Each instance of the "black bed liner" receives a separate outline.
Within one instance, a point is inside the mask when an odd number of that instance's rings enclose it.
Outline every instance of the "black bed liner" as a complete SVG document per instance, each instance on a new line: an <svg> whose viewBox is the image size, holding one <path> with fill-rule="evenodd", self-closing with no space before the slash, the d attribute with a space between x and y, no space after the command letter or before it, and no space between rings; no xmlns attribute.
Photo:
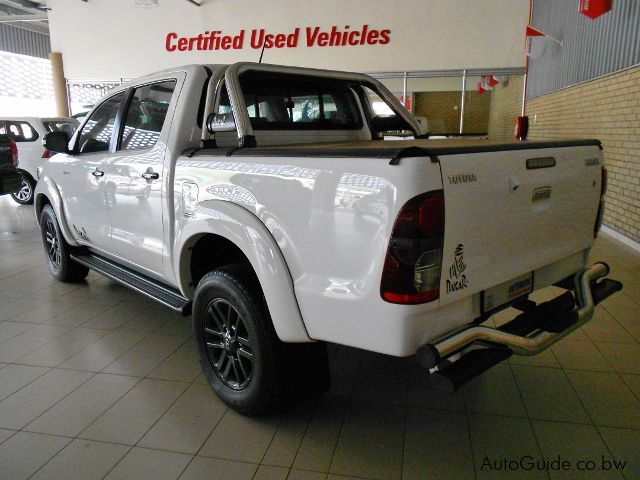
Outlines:
<svg viewBox="0 0 640 480"><path fill-rule="evenodd" d="M546 141L527 141L497 142L485 140L477 140L455 139L454 141L442 140L413 140L373 141L298 145L269 147L204 149L193 152L192 157L207 156L278 157L363 158L377 158L390 160L390 165L397 165L402 158L415 157L429 157L436 162L438 156L460 154L553 148L559 148L581 146L597 146L602 149L601 141L593 139L585 139Z"/></svg>

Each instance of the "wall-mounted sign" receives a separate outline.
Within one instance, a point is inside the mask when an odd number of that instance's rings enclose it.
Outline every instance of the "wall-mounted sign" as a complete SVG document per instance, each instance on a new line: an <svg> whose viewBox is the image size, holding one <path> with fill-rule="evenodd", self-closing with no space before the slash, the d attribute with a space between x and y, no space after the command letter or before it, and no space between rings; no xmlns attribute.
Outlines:
<svg viewBox="0 0 640 480"><path fill-rule="evenodd" d="M613 5L613 0L580 0L579 11L583 14L592 19L594 19L608 12L612 9Z"/></svg>
<svg viewBox="0 0 640 480"><path fill-rule="evenodd" d="M308 27L296 27L292 31L275 33L267 32L265 28L248 30L242 29L234 34L226 34L220 30L205 31L195 36L182 36L175 32L168 33L165 38L165 49L169 52L224 50L239 50L248 46L254 49L271 48L322 47L335 47L373 45L388 45L391 40L391 29L375 29L366 24L356 28L346 25L342 27L333 26L329 31L318 26Z"/></svg>

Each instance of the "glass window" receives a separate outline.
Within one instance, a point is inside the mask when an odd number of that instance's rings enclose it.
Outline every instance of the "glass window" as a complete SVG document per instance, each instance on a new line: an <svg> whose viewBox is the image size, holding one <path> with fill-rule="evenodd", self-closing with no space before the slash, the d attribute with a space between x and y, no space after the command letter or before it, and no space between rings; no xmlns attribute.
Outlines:
<svg viewBox="0 0 640 480"><path fill-rule="evenodd" d="M175 79L136 88L128 106L119 149L126 150L144 149L153 147L159 139L176 83Z"/></svg>
<svg viewBox="0 0 640 480"><path fill-rule="evenodd" d="M343 82L314 79L300 76L283 76L261 74L257 75L247 74L241 78L241 86L252 126L255 130L268 129L357 129L362 127L362 122L353 91ZM221 108L225 103L221 100Z"/></svg>
<svg viewBox="0 0 640 480"><path fill-rule="evenodd" d="M38 139L39 135L29 123L20 121L6 121L5 126L0 131L0 133L8 134L11 139L18 143L21 142L32 142Z"/></svg>
<svg viewBox="0 0 640 480"><path fill-rule="evenodd" d="M79 123L77 120L72 122L70 121L44 121L43 123L45 127L48 132L63 132L67 133L70 138L78 127Z"/></svg>
<svg viewBox="0 0 640 480"><path fill-rule="evenodd" d="M112 97L100 105L86 122L80 133L78 141L78 147L79 153L86 153L108 151L117 113L124 96L124 91Z"/></svg>

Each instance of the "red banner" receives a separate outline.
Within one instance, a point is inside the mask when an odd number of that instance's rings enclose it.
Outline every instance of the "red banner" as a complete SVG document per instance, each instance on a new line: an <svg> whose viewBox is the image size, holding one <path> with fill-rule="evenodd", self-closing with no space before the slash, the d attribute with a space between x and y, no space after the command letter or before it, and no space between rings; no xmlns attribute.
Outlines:
<svg viewBox="0 0 640 480"><path fill-rule="evenodd" d="M594 19L608 12L612 9L613 0L580 0L579 11L583 14L592 19Z"/></svg>

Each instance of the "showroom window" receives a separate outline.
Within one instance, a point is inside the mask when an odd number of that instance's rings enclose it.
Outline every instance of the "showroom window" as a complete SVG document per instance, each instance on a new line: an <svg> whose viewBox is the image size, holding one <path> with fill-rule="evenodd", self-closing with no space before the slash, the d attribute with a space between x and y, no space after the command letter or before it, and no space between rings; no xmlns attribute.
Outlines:
<svg viewBox="0 0 640 480"><path fill-rule="evenodd" d="M128 106L121 138L119 144L119 150L133 150L151 148L158 142L176 83L175 79L136 88Z"/></svg>
<svg viewBox="0 0 640 480"><path fill-rule="evenodd" d="M108 151L118 110L124 98L124 92L114 96L99 106L87 121L82 130L79 136L78 144L79 148L79 153L88 153Z"/></svg>

